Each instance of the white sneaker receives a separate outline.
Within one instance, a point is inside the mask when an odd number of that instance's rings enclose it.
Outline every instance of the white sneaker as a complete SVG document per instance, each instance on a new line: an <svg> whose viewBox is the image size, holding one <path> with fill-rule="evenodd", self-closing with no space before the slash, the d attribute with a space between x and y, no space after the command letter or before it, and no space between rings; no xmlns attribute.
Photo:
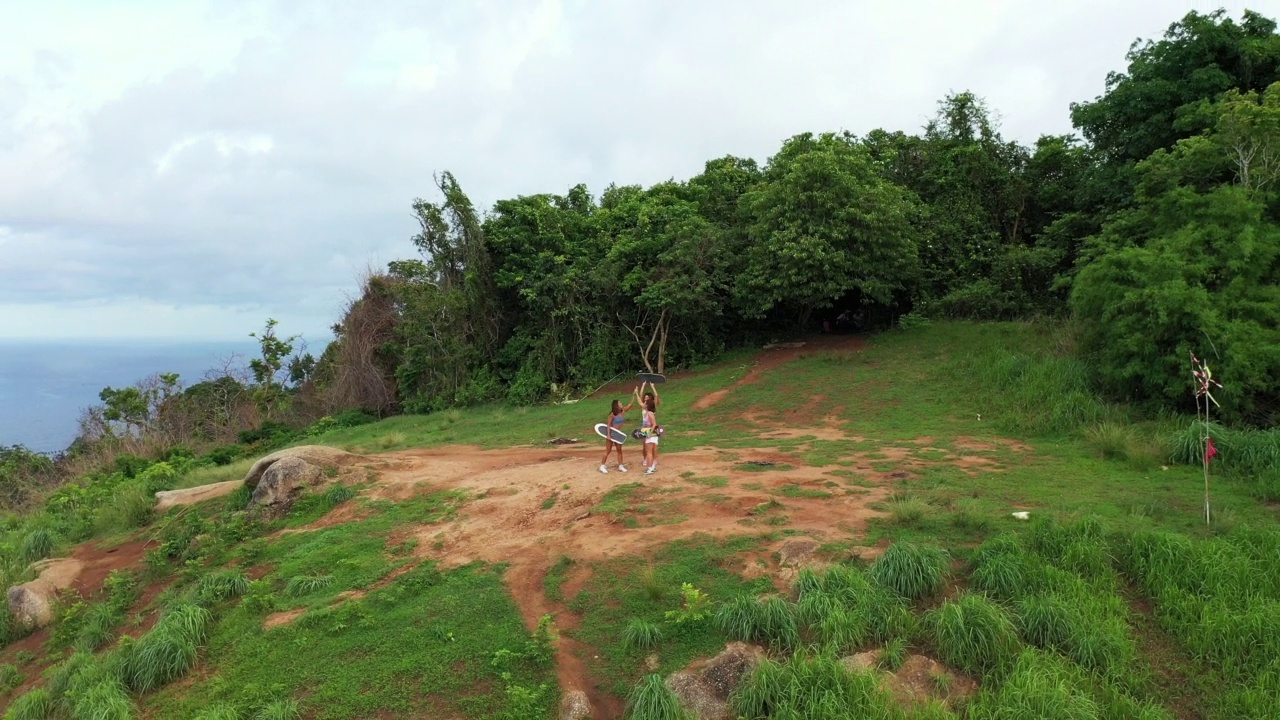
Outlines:
<svg viewBox="0 0 1280 720"><path fill-rule="evenodd" d="M617 470L622 473L624 473L628 472L628 470L626 466L622 464L617 465Z"/></svg>
<svg viewBox="0 0 1280 720"><path fill-rule="evenodd" d="M656 465L652 465L654 466L650 466L645 470L645 474L653 474L656 470Z"/></svg>
<svg viewBox="0 0 1280 720"><path fill-rule="evenodd" d="M608 470L606 465L603 464L599 466L599 472L603 474L607 474Z"/></svg>

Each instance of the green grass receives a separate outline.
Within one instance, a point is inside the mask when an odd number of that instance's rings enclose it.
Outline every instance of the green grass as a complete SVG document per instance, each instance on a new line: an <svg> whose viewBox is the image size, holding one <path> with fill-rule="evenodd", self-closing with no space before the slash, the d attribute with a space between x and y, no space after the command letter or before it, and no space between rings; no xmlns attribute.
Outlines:
<svg viewBox="0 0 1280 720"><path fill-rule="evenodd" d="M562 555L548 570L544 577L543 582L544 591L548 599L558 602L564 602L562 587L567 578L567 572L574 564L574 559Z"/></svg>
<svg viewBox="0 0 1280 720"><path fill-rule="evenodd" d="M662 676L655 674L645 676L632 690L627 696L626 715L627 720L691 720L691 714L682 709L678 700L674 694L664 683Z"/></svg>
<svg viewBox="0 0 1280 720"><path fill-rule="evenodd" d="M808 488L795 484L784 484L778 489L779 494L788 498L819 499L827 499L833 497L832 493L827 491Z"/></svg>
<svg viewBox="0 0 1280 720"><path fill-rule="evenodd" d="M935 594L940 591L948 573L949 561L947 553L940 548L901 542L892 545L873 563L869 571L871 577L882 586L909 600L919 600Z"/></svg>
<svg viewBox="0 0 1280 720"><path fill-rule="evenodd" d="M821 654L813 655L806 651L801 651L782 661L766 659L759 663L746 680L731 696L730 704L732 711L742 718L864 718L876 720L901 717L896 705L872 674L847 670L834 655Z"/></svg>
<svg viewBox="0 0 1280 720"><path fill-rule="evenodd" d="M701 535L689 540L676 542L656 550L650 559L626 558L596 564L590 580L568 606L581 617L578 628L565 633L599 651L597 678L618 697L624 697L640 678L646 655L655 651L660 659L659 673L664 676L684 666L695 658L716 655L730 638L712 617L701 621L676 624L667 620L666 612L682 607L681 584L690 581L709 597L714 606L741 595L756 595L770 586L767 578L747 581L725 566L733 567L730 559L758 548L763 538L740 537L719 541ZM661 627L662 638L651 651L624 647L623 638L627 624L637 619Z"/></svg>
<svg viewBox="0 0 1280 720"><path fill-rule="evenodd" d="M658 624L638 618L632 618L625 627L622 634L622 647L628 651L637 650L649 650L656 646L662 638L662 629Z"/></svg>
<svg viewBox="0 0 1280 720"><path fill-rule="evenodd" d="M979 594L964 594L956 600L945 603L925 616L924 625L942 660L951 666L975 675L991 675L997 677L1011 667L1021 646L1012 618L1006 610Z"/></svg>
<svg viewBox="0 0 1280 720"><path fill-rule="evenodd" d="M14 666L10 664L0 665L0 697L5 696L23 684L24 678L21 672Z"/></svg>

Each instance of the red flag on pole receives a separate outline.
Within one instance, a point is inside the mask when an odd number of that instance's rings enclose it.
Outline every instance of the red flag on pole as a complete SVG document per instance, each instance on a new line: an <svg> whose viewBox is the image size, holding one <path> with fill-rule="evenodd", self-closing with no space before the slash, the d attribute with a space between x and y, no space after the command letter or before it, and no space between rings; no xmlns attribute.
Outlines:
<svg viewBox="0 0 1280 720"><path fill-rule="evenodd" d="M1207 440L1207 461L1211 461L1217 453L1217 451L1214 445L1211 436Z"/></svg>

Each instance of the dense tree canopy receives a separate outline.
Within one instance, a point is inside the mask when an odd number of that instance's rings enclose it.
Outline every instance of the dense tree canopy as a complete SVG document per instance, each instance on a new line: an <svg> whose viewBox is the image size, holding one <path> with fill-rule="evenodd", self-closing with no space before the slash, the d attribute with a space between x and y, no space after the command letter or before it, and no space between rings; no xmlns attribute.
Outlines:
<svg viewBox="0 0 1280 720"><path fill-rule="evenodd" d="M1176 404L1186 395L1185 353L1192 349L1219 362L1238 418L1272 423L1280 406L1280 203L1280 38L1273 20L1247 10L1237 22L1222 12L1186 15L1157 40L1133 44L1126 69L1108 76L1105 94L1070 108L1079 136L1044 136L1030 146L1003 139L992 111L971 92L948 95L919 134L881 128L865 133L804 133L788 139L766 163L730 156L710 160L697 177L647 187L610 185L596 199L585 187L498 201L486 214L476 210L452 174L437 179L441 201L413 203L422 231L412 239L423 257L392 263L351 312L379 308L377 323L344 320L337 345L314 370L320 378L341 377L334 364L357 362L379 398L362 403L371 411L387 407L384 387L393 387L399 407L418 411L501 398L524 402L587 387L639 369L667 370L713 357L729 346L817 329L822 321L849 310L868 330L886 327L904 313L982 319L1074 314L1085 328L1082 341L1104 384L1120 397Z"/></svg>

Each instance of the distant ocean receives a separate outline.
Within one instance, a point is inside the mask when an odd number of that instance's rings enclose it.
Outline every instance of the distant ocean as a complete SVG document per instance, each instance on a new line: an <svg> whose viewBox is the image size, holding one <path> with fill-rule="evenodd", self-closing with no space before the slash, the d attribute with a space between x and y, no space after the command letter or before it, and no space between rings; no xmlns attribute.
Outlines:
<svg viewBox="0 0 1280 720"><path fill-rule="evenodd" d="M242 364L257 354L254 341L212 343L141 341L128 342L118 341L20 341L0 340L0 446L21 444L35 451L52 452L64 450L76 437L81 409L99 403L98 395L103 388L128 386L150 375L163 372L178 372L185 387L200 382L209 370L223 365L223 359L238 353Z"/></svg>

